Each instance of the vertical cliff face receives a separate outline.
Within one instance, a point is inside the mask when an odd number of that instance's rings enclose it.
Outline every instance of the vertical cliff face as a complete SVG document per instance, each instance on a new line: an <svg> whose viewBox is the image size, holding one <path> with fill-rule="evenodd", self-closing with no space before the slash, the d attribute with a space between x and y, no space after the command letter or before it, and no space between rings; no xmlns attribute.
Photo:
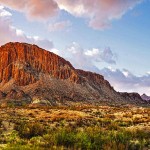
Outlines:
<svg viewBox="0 0 150 150"><path fill-rule="evenodd" d="M81 76L89 82L93 83L97 85L103 85L109 88L109 89L113 89L113 86L112 88L110 84L107 80L106 81L102 75L88 71L80 70L81 69L76 69L76 70L79 76L80 75Z"/></svg>
<svg viewBox="0 0 150 150"><path fill-rule="evenodd" d="M55 78L62 79L68 79L75 82L78 81L78 77L76 72L72 65L67 61L57 55L54 54L50 52L44 50L35 45L33 45L22 43L8 43L0 48L0 82L7 82L12 79L14 80L16 84L22 86L34 83L39 80L39 79L40 74L48 74Z"/></svg>
<svg viewBox="0 0 150 150"><path fill-rule="evenodd" d="M16 43L9 43L5 45L0 47L0 99L17 99L22 100L26 99L29 103L40 97L40 99L48 100L49 102L53 104L57 101L63 103L67 101L96 101L98 102L102 101L106 101L118 103L127 102L134 103L138 98L138 104L142 101L140 96L135 94L127 94L129 93L122 94L115 91L108 81L105 80L103 76L98 74L87 71L76 69L67 61L61 57L55 54L48 51L42 49L35 45L28 44L15 42Z"/></svg>

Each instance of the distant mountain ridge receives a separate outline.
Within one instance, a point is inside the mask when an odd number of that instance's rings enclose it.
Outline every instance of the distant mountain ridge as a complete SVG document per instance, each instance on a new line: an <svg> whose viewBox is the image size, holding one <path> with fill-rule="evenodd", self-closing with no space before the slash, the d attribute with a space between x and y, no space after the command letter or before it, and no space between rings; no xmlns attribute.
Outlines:
<svg viewBox="0 0 150 150"><path fill-rule="evenodd" d="M144 95L141 95L141 97L143 100L150 101L150 96L147 96L146 94L142 94Z"/></svg>
<svg viewBox="0 0 150 150"><path fill-rule="evenodd" d="M7 101L14 100L18 104L22 101L33 104L40 103L48 105L60 105L58 104L68 105L79 102L95 103L99 103L106 102L104 103L126 104L145 104L146 102L141 98L139 94L135 93L130 94L128 93L122 93L116 92L106 79L101 75L87 71L76 69L67 61L61 57L53 53L38 47L38 46L25 43L14 42L10 42L0 47L0 100L2 104Z"/></svg>

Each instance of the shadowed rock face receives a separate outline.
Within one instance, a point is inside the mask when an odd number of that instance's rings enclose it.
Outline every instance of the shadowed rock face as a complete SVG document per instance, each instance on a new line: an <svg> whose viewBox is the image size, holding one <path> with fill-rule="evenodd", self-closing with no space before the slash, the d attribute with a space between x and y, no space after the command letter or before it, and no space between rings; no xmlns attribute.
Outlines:
<svg viewBox="0 0 150 150"><path fill-rule="evenodd" d="M87 71L76 69L76 70L78 74L78 75L83 77L87 80L89 81L87 82L90 82L94 84L98 84L96 85L102 84L106 86L111 89L113 89L110 84L107 80L105 80L103 76L96 73L95 73L88 71Z"/></svg>
<svg viewBox="0 0 150 150"><path fill-rule="evenodd" d="M25 91L19 90L17 90L17 91L13 89L12 89L7 93L6 98L9 99L21 99L27 96L24 92Z"/></svg>
<svg viewBox="0 0 150 150"><path fill-rule="evenodd" d="M146 94L142 94L144 95L141 95L141 97L143 100L150 101L150 96L147 96Z"/></svg>
<svg viewBox="0 0 150 150"><path fill-rule="evenodd" d="M31 99L29 95L25 94L24 91L20 90L11 89L11 90L6 93L5 93L1 91L0 92L0 101L1 107L2 105L7 103L8 104L15 104L16 106L20 106L25 104L29 104L31 103Z"/></svg>
<svg viewBox="0 0 150 150"><path fill-rule="evenodd" d="M37 47L39 46L24 43L20 43L16 42L17 43L9 43L5 45L0 47L0 89L2 92L0 92L0 99L5 97L8 98L18 99L20 97L25 97L26 94L30 96L34 100L36 96L36 101L40 101L40 99L52 104L61 103L65 103L68 101L87 101L85 102L98 101L96 102L105 101L115 103L127 103L125 102L135 103L137 98L139 103L143 102L140 96L135 94L121 94L115 91L111 86L108 81L105 80L103 76L98 74L86 71L75 69L69 62L55 54ZM4 91L7 95L7 96L3 93Z"/></svg>
<svg viewBox="0 0 150 150"><path fill-rule="evenodd" d="M1 91L0 92L0 99L1 99L5 98L6 94Z"/></svg>

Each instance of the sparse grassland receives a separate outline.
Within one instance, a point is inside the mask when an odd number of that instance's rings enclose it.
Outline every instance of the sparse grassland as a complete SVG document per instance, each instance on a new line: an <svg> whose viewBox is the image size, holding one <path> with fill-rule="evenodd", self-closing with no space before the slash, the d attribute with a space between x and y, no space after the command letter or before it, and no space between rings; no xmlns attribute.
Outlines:
<svg viewBox="0 0 150 150"><path fill-rule="evenodd" d="M82 105L84 106L60 107L23 107L10 107L0 108L0 149L5 150L40 150L51 149L57 150L61 149L78 150L150 150L150 108L139 107L129 106L116 107L106 106L100 106Z"/></svg>

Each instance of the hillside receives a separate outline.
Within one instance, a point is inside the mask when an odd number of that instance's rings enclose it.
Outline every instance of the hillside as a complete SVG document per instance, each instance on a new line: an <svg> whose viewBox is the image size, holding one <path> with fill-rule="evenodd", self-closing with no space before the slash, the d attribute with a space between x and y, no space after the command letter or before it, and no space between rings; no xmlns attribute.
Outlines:
<svg viewBox="0 0 150 150"><path fill-rule="evenodd" d="M1 104L4 104L14 102L18 105L22 105L22 103L34 104L59 105L71 105L75 102L89 103L93 103L124 104L146 104L147 102L142 100L139 94L135 93L120 93L115 91L108 81L105 80L103 76L98 74L86 71L76 69L67 61L61 57L53 53L38 47L38 46L25 43L12 42L4 45L0 47L0 98Z"/></svg>

